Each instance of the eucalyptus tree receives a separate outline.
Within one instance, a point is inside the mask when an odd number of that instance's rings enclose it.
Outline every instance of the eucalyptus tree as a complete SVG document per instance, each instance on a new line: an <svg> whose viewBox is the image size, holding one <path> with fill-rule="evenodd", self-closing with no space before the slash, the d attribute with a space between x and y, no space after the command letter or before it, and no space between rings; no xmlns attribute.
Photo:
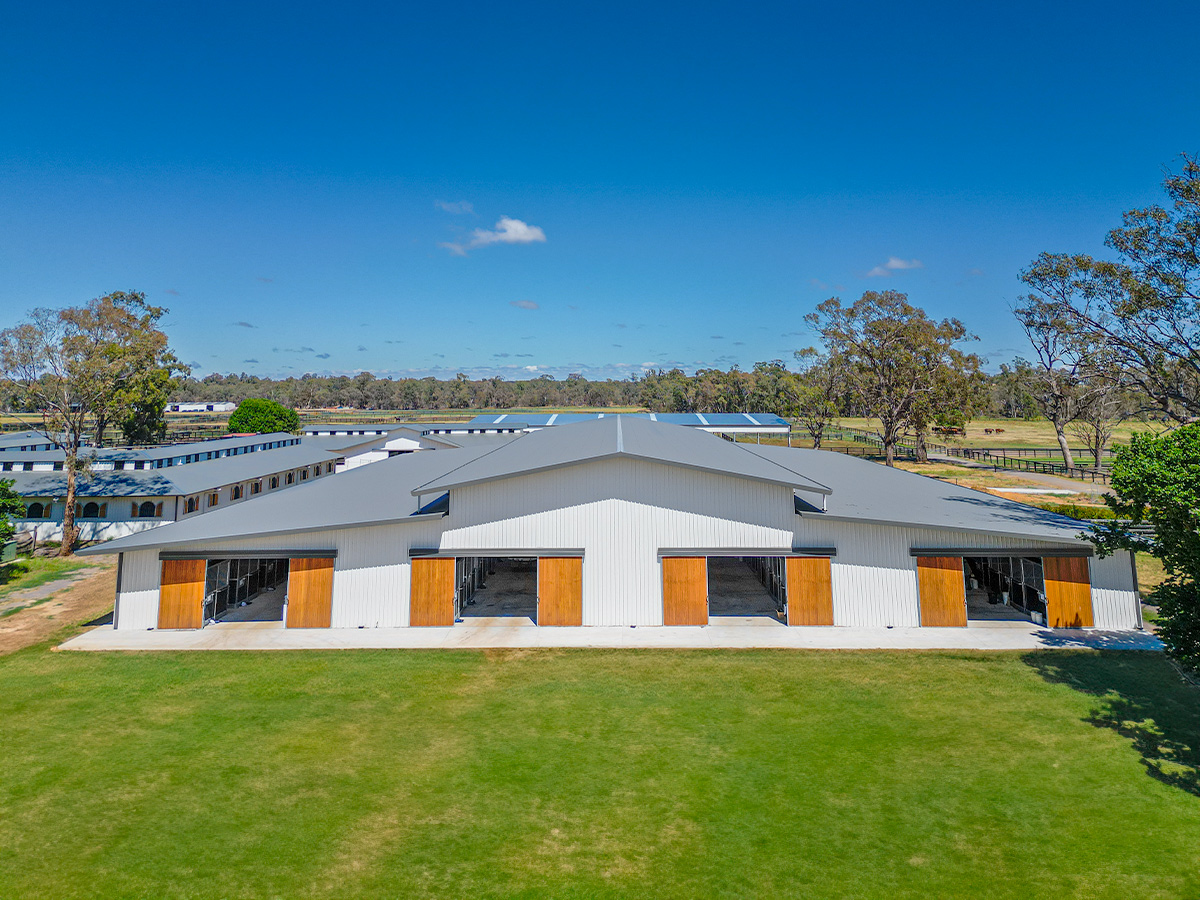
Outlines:
<svg viewBox="0 0 1200 900"><path fill-rule="evenodd" d="M833 358L828 354L811 347L794 352L794 357L797 363L798 371L789 385L789 414L797 418L808 432L812 440L814 449L821 449L826 431L836 420L840 412L838 402L847 389L847 374L842 360Z"/></svg>
<svg viewBox="0 0 1200 900"><path fill-rule="evenodd" d="M958 392L947 387L961 376L965 383L977 384L972 374L980 369L983 361L976 355L964 352L958 345L976 339L958 319L931 320L923 310L910 304L906 295L896 291L868 292L850 306L843 306L839 297L830 298L804 319L821 337L832 363L843 368L858 405L871 416L880 420L880 436L888 466L894 465L896 445L909 429L918 432L938 415L959 404Z"/></svg>
<svg viewBox="0 0 1200 900"><path fill-rule="evenodd" d="M0 378L20 400L23 408L34 412L47 436L63 451L66 486L61 555L71 555L78 537L75 521L75 503L78 478L88 472L91 459L85 448L89 427L102 434L105 425L128 417L150 389L146 385L165 372L168 379L186 370L169 350L167 337L157 326L167 309L149 305L141 292L116 292L93 300L83 306L58 309L33 309L24 322L0 332Z"/></svg>
<svg viewBox="0 0 1200 900"><path fill-rule="evenodd" d="M1122 225L1109 232L1105 244L1116 253L1117 260L1098 260L1083 254L1042 253L1021 276L1038 300L1053 307L1053 317L1069 334L1105 351L1124 382L1145 398L1146 408L1182 424L1200 416L1200 158L1184 155L1182 171L1169 174L1162 183L1169 202L1125 212Z"/></svg>

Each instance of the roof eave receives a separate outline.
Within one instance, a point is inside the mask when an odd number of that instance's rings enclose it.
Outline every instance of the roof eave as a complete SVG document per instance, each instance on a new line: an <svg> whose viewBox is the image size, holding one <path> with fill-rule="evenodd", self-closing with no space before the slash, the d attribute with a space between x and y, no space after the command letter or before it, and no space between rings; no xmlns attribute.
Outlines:
<svg viewBox="0 0 1200 900"><path fill-rule="evenodd" d="M424 521L445 518L449 515L448 511L423 514L416 513L401 517L290 528L281 528L255 532L248 535L230 535L215 537L173 539L129 546L115 546L123 539L119 539L90 546L77 551L75 555L100 555L156 549L160 547L187 544L195 544L200 545L224 541L321 531L341 530L364 527L405 524L409 522ZM152 533L158 529L151 529L138 535Z"/></svg>
<svg viewBox="0 0 1200 900"><path fill-rule="evenodd" d="M1070 544L1088 544L1088 541L1076 538L1057 537L1031 534L1010 529L990 529L958 524L937 524L922 522L880 519L865 517L841 515L819 512L804 512L797 511L796 515L814 520L844 522L854 524L868 524L892 527L908 527L1012 537L1016 536L1033 540ZM1086 529L1086 523L1082 523L1081 531Z"/></svg>

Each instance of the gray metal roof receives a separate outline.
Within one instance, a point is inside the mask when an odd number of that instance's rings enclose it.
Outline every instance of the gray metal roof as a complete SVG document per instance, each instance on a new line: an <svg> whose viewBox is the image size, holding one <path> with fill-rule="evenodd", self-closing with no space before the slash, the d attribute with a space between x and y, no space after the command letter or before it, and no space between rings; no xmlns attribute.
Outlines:
<svg viewBox="0 0 1200 900"><path fill-rule="evenodd" d="M816 507L806 508L801 500L798 505L801 514L812 518L878 522L885 524L963 530L1058 541L1076 541L1080 532L1087 529L1086 523L1008 499L833 451L801 449L764 445L739 445L758 455L794 469L801 470L833 488L824 511Z"/></svg>
<svg viewBox="0 0 1200 900"><path fill-rule="evenodd" d="M236 436L178 444L171 444L154 447L140 448L134 452L140 453L144 459L169 458L197 453L217 452L255 444L297 439L298 435L284 432ZM273 448L277 450L285 448Z"/></svg>
<svg viewBox="0 0 1200 900"><path fill-rule="evenodd" d="M323 436L355 436L359 437L378 436L385 434L397 427L397 423L370 424L360 423L313 423L302 426L301 430L304 435ZM322 435L318 432L337 431L351 432L347 435Z"/></svg>
<svg viewBox="0 0 1200 900"><path fill-rule="evenodd" d="M151 547L209 542L266 535L360 526L376 523L401 521L416 514L419 508L411 492L414 487L451 468L456 467L486 451L471 449L455 449L404 454L310 482L300 490L289 489L105 543L84 549L81 554L112 553Z"/></svg>
<svg viewBox="0 0 1200 900"><path fill-rule="evenodd" d="M302 445L322 449L328 452L334 452L343 453L347 451L380 446L390 438L389 434L375 435L319 435L305 434L302 438Z"/></svg>
<svg viewBox="0 0 1200 900"><path fill-rule="evenodd" d="M334 454L317 447L307 447L302 444L269 450L232 456L154 471L169 473L170 480L181 488L181 493L196 493L221 485L259 478L264 476L318 463L332 462L339 458L339 454Z"/></svg>
<svg viewBox="0 0 1200 900"><path fill-rule="evenodd" d="M750 479L781 484L816 493L828 493L828 488L809 477L763 457L747 452L743 445L735 444L701 430L654 422L646 418L614 415L577 422L570 427L543 429L506 443L474 461L421 485L413 493L429 493L607 458L631 457Z"/></svg>
<svg viewBox="0 0 1200 900"><path fill-rule="evenodd" d="M0 452L19 452L22 447L32 446L43 447L48 445L53 447L54 441L45 434L40 432L27 430L19 432L6 432L0 433Z"/></svg>
<svg viewBox="0 0 1200 900"><path fill-rule="evenodd" d="M166 496L199 493L225 485L254 479L304 466L336 460L340 457L315 447L292 446L159 469L129 470L101 470L77 479L77 492L80 496L101 497ZM28 497L60 497L66 493L67 481L65 472L0 472L0 479L13 480L16 493Z"/></svg>
<svg viewBox="0 0 1200 900"><path fill-rule="evenodd" d="M967 531L1076 544L1084 523L999 497L837 453L732 443L698 430L635 419L604 418L565 428L533 432L494 448L483 442L471 447L405 454L312 482L299 491L288 490L89 548L85 553L105 553L180 544L199 544L248 537L351 527L413 519L419 508L414 495L442 493L456 486L603 459L626 456L781 484L825 495L795 500L798 514L820 520L870 522ZM149 472L120 472L120 476L175 475L217 462ZM233 459L248 461L285 452L278 450Z"/></svg>
<svg viewBox="0 0 1200 900"><path fill-rule="evenodd" d="M95 473L90 477L77 479L76 492L79 497L152 497L171 496L184 493L166 476L169 471L173 475L176 469L150 469L146 470L109 470ZM0 472L0 480L12 480L15 493L27 498L63 498L67 491L67 479L64 472Z"/></svg>
<svg viewBox="0 0 1200 900"><path fill-rule="evenodd" d="M484 433L462 434L456 433L444 435L421 435L422 440L431 442L436 441L456 447L477 447L495 448L503 444L525 437L525 433Z"/></svg>
<svg viewBox="0 0 1200 900"><path fill-rule="evenodd" d="M459 427L475 429L493 427L542 429L620 415L626 418L636 417L664 423L718 431L724 429L739 431L786 432L790 429L790 422L774 414L760 413L538 413L482 414Z"/></svg>
<svg viewBox="0 0 1200 900"><path fill-rule="evenodd" d="M221 453L259 444L291 440L301 440L299 436L288 433L261 434L139 448L119 447L80 447L80 455L99 460L155 461L209 453ZM48 450L0 449L5 461L63 461L66 452L56 447ZM276 450L284 448L264 448L256 452L264 452L268 449Z"/></svg>

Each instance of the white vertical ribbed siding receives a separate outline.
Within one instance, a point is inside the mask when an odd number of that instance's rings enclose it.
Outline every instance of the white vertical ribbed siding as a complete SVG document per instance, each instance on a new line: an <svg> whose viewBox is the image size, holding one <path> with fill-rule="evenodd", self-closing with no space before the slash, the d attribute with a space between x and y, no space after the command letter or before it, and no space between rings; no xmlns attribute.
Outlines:
<svg viewBox="0 0 1200 900"><path fill-rule="evenodd" d="M117 601L116 625L121 630L141 630L157 627L161 568L156 549L123 552L121 563L121 583Z"/></svg>
<svg viewBox="0 0 1200 900"><path fill-rule="evenodd" d="M442 542L442 550L501 549L528 550L583 549L583 620L585 625L660 625L662 621L661 578L658 551L663 548L741 548L790 549L793 508L790 488L636 460L609 460L456 489L451 496L451 513Z"/></svg>
<svg viewBox="0 0 1200 900"><path fill-rule="evenodd" d="M1130 551L1119 551L1103 558L1093 557L1090 562L1094 624L1097 628L1121 630L1139 627L1139 600Z"/></svg>
<svg viewBox="0 0 1200 900"><path fill-rule="evenodd" d="M815 515L796 518L795 541L798 546L833 546L838 549L832 564L834 619L837 625L874 627L919 625L919 593L915 559L910 555L911 548L948 546L994 550L1008 548L1056 547L1062 545L1025 538L942 529L851 523L821 522ZM1098 628L1127 629L1137 627L1137 598L1133 590L1128 557L1121 553L1119 564L1116 557L1092 560L1093 600L1095 624Z"/></svg>
<svg viewBox="0 0 1200 900"><path fill-rule="evenodd" d="M422 547L436 542L442 524L437 520L405 525L381 525L272 536L209 544L203 548L214 557L219 557L222 550L337 550L334 568L331 626L336 627L390 627L408 625L409 567L407 559L409 544Z"/></svg>

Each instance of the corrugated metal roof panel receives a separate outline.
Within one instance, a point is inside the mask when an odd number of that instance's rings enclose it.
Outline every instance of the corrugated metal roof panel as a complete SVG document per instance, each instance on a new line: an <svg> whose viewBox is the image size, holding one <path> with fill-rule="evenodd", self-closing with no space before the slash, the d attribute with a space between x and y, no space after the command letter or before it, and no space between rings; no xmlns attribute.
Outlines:
<svg viewBox="0 0 1200 900"><path fill-rule="evenodd" d="M420 487L421 491L439 491L458 486L526 474L621 454L741 477L791 485L803 490L824 492L826 488L805 476L745 451L743 447L702 431L656 422L637 416L615 415L578 422L570 427L555 427L537 431L515 443L510 443Z"/></svg>
<svg viewBox="0 0 1200 900"><path fill-rule="evenodd" d="M475 448L428 451L400 455L268 495L106 543L80 552L99 553L272 534L346 527L406 519L417 511L417 504L411 492L414 487L487 451Z"/></svg>

